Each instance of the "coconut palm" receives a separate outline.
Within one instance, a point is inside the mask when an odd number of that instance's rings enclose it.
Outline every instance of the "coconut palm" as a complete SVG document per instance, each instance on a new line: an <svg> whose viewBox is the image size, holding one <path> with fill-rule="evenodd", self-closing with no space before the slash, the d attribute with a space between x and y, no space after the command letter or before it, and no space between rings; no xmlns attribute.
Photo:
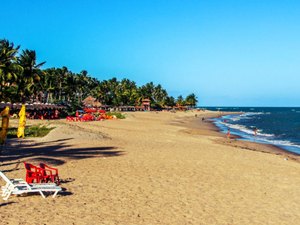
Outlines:
<svg viewBox="0 0 300 225"><path fill-rule="evenodd" d="M176 104L176 105L180 106L184 106L185 103L183 98L182 95L180 95L177 97Z"/></svg>
<svg viewBox="0 0 300 225"><path fill-rule="evenodd" d="M13 93L17 94L16 93L16 83L18 79L18 76L23 72L23 68L17 63L17 58L16 56L20 47L21 46L14 47L14 44L9 42L8 40L0 40L0 92L1 100L8 101L12 101L14 97Z"/></svg>
<svg viewBox="0 0 300 225"><path fill-rule="evenodd" d="M135 83L136 82L131 81L128 79L123 79L118 85L116 91L116 98L118 99L117 102L121 105L134 105L135 103L135 99L137 96L137 87Z"/></svg>
<svg viewBox="0 0 300 225"><path fill-rule="evenodd" d="M165 104L166 99L168 95L166 90L162 88L162 87L159 83L154 89L153 96L153 100L154 98L155 102L159 107L163 107Z"/></svg>
<svg viewBox="0 0 300 225"><path fill-rule="evenodd" d="M18 54L19 46L15 47L13 43L11 43L7 40L0 40L0 101L19 101L25 99L32 99L37 98L41 101L46 102L62 102L64 101L73 105L79 106L84 98L91 95L104 104L112 105L116 106L125 105L141 104L142 100L146 98L151 99L151 105L158 108L167 105L171 106L175 105L175 100L172 96L168 96L167 92L160 84L155 85L151 81L140 87L137 86L135 82L128 79L124 79L120 81L114 78L108 80L100 81L88 75L87 71L83 70L79 73L72 73L67 67L57 68L52 68L44 70L41 69L45 62L37 64L36 52L32 50L23 50L18 58ZM179 96L176 101L177 105L182 106L186 104L194 107L197 103L197 97L193 94L189 94L184 101L183 96Z"/></svg>
<svg viewBox="0 0 300 225"><path fill-rule="evenodd" d="M169 106L172 107L176 105L176 103L175 98L171 96L167 96L166 100L165 101L165 106Z"/></svg>
<svg viewBox="0 0 300 225"><path fill-rule="evenodd" d="M22 66L23 68L23 72L20 76L18 80L18 86L17 93L19 97L20 95L20 100L31 97L32 94L34 94L34 84L35 84L40 81L40 77L44 75L44 73L40 68L41 66L45 64L45 62L44 62L37 64L36 59L36 52L32 50L26 50L23 50L19 58L18 59L18 64Z"/></svg>
<svg viewBox="0 0 300 225"><path fill-rule="evenodd" d="M196 96L193 92L192 94L189 94L185 99L185 104L192 107L195 107L198 101Z"/></svg>
<svg viewBox="0 0 300 225"><path fill-rule="evenodd" d="M43 102L50 103L48 102L52 103L54 102L54 98L53 98L55 90L56 71L56 69L55 68L52 68L44 70L45 76L42 76L40 80L40 84L42 88L42 90L44 94L44 98Z"/></svg>

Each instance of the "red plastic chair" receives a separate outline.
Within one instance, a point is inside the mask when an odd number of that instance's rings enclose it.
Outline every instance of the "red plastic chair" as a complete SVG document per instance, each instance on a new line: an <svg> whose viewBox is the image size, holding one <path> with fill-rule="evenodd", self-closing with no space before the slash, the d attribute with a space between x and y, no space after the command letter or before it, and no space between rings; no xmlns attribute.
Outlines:
<svg viewBox="0 0 300 225"><path fill-rule="evenodd" d="M66 119L68 122L71 122L76 120L72 117L71 116L67 116Z"/></svg>
<svg viewBox="0 0 300 225"><path fill-rule="evenodd" d="M49 182L50 181L57 184L58 186L60 183L60 181L58 173L58 169L56 168L50 167L43 163L40 163L39 165L42 170L43 176L45 178L46 178L45 182Z"/></svg>
<svg viewBox="0 0 300 225"><path fill-rule="evenodd" d="M35 183L33 182L39 183L44 181L45 179L45 178L41 169L41 168L35 166L29 163L24 162L24 164L26 171L26 182L29 183Z"/></svg>

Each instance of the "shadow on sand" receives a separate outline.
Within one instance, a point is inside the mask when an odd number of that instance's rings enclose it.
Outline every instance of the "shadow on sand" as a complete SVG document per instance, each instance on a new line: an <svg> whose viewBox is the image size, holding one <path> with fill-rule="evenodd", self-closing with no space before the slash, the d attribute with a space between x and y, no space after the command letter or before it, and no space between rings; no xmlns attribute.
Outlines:
<svg viewBox="0 0 300 225"><path fill-rule="evenodd" d="M1 166L15 165L15 168L11 170L16 170L20 162L26 161L38 163L41 162L47 163L54 166L61 165L65 163L66 159L83 159L97 157L109 157L120 156L124 154L124 151L117 150L117 147L112 146L96 147L79 148L75 148L65 142L71 139L61 139L49 142L43 142L37 143L33 141L28 140L24 140L20 143L17 139L9 141L11 142L5 146L2 150L0 157Z"/></svg>
<svg viewBox="0 0 300 225"><path fill-rule="evenodd" d="M97 147L75 148L71 145L66 142L71 139L61 139L49 142L39 142L39 143L29 140L25 140L19 141L18 139L14 139L7 143L4 147L2 146L0 158L0 166L6 166L5 170L1 169L1 171L6 173L12 171L19 170L22 165L19 165L23 162L26 161L37 164L43 162L52 166L56 166L64 164L68 159L78 160L82 159L98 157L110 157L121 156L126 153L123 151L117 150L117 147L111 146ZM62 196L68 196L73 195L73 193L64 188L60 194ZM67 178L65 179L61 179L61 184L72 182L76 179L72 178ZM15 202L0 203L0 207L2 207L15 203ZM7 170L7 166L12 168L8 169Z"/></svg>
<svg viewBox="0 0 300 225"><path fill-rule="evenodd" d="M1 203L0 206L1 207L9 205L16 203L17 202L4 202L6 203Z"/></svg>

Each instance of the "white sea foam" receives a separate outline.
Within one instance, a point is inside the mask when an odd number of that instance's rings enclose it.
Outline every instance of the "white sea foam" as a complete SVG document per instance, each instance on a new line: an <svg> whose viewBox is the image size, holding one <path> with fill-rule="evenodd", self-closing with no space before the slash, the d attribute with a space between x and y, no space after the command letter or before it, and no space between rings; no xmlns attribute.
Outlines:
<svg viewBox="0 0 300 225"><path fill-rule="evenodd" d="M254 136L254 130L255 126L253 126L249 128L243 125L237 124L231 124L231 122L236 122L240 120L244 120L251 119L255 116L260 115L269 115L272 113L270 112L245 112L245 113L238 115L231 115L217 119L215 123L218 126L224 131L222 132L226 132L228 127L230 129L232 134L235 134L240 136L251 141L275 145L284 148L289 151L294 152L299 154L300 152L300 145L292 142L291 141L283 140L276 139L276 135L263 132L265 131L261 129L257 129L257 134L258 135ZM299 114L300 112L300 111L292 110Z"/></svg>
<svg viewBox="0 0 300 225"><path fill-rule="evenodd" d="M241 118L239 117L234 117L229 120L234 121L236 121L234 122L241 120Z"/></svg>
<svg viewBox="0 0 300 225"><path fill-rule="evenodd" d="M300 145L298 145L289 141L277 140L271 140L273 141L269 141L276 145L289 146L296 147L300 147Z"/></svg>
<svg viewBox="0 0 300 225"><path fill-rule="evenodd" d="M272 134L262 133L258 132L258 135L266 137L273 137L276 135Z"/></svg>
<svg viewBox="0 0 300 225"><path fill-rule="evenodd" d="M225 125L231 129L234 129L245 133L248 134L253 134L253 130L248 129L246 126L235 124L227 124Z"/></svg>
<svg viewBox="0 0 300 225"><path fill-rule="evenodd" d="M226 122L225 123L223 119L222 121L215 122L217 123L215 124L219 124L226 127L230 128L231 130L235 130L237 132L242 132L242 134L240 135L246 134L247 136L251 135L252 137L254 134L254 130L252 130L256 127L252 126L253 129L250 129L243 125L237 124L231 124ZM257 132L257 137L265 138L266 137L274 137L275 135L273 134L263 133L263 130L258 129Z"/></svg>
<svg viewBox="0 0 300 225"><path fill-rule="evenodd" d="M263 112L247 112L241 115L245 115L248 116L257 115L261 115L266 113Z"/></svg>
<svg viewBox="0 0 300 225"><path fill-rule="evenodd" d="M231 129L232 133L232 134L236 134L248 140L261 143L270 144L284 148L287 148L287 150L292 151L298 153L300 153L300 145L298 145L290 141L278 140L274 140L275 135L271 134L262 133L259 129L256 136L254 136L254 131L245 127L246 126L240 125L235 125L231 124L221 123L222 125Z"/></svg>

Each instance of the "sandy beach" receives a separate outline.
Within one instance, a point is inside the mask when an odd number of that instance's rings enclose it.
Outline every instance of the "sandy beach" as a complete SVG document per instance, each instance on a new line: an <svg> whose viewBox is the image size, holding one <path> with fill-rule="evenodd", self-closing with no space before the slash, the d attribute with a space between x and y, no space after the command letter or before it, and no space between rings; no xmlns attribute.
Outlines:
<svg viewBox="0 0 300 225"><path fill-rule="evenodd" d="M56 128L43 138L27 138L21 141L10 139L1 156L1 169L9 178L25 178L25 170L22 162L25 161L37 164L42 161L58 168L63 190L55 199L48 197L44 200L40 195L12 196L8 201L0 200L0 224L66 224L85 224L126 225L145 224L182 225L186 224L205 225L273 225L300 225L300 169L299 156L293 155L271 146L228 139L208 122L201 122L202 117L206 118L217 116L217 112L195 112L165 112L138 112L126 113L127 118L123 120L112 120L93 122L40 121L28 120L27 124L45 123ZM12 120L11 125L18 122Z"/></svg>

